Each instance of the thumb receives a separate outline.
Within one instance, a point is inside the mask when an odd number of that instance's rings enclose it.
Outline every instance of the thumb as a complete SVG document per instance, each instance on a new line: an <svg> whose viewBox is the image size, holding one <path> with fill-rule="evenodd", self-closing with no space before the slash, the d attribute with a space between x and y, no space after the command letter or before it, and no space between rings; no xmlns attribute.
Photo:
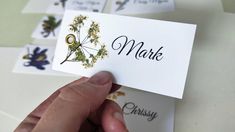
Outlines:
<svg viewBox="0 0 235 132"><path fill-rule="evenodd" d="M112 85L112 76L110 73L106 72L100 72L82 82L80 81L76 81L64 87L60 94L48 108L41 118L37 125L35 127L33 131L33 132L37 132L41 131L46 132L54 132L52 131L58 132L62 132L67 131L71 132L79 130L81 125L84 121L89 115L91 113L98 109L101 104L102 104L109 93L111 89Z"/></svg>

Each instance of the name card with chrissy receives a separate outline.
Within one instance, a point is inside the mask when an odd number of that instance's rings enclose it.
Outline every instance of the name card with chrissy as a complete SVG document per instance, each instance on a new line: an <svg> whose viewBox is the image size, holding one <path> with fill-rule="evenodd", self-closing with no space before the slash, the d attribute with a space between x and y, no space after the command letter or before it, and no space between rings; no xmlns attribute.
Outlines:
<svg viewBox="0 0 235 132"><path fill-rule="evenodd" d="M175 99L173 98L168 97L155 94L132 89L124 87L122 87L122 88L115 92L109 95L108 98L118 103L121 108L123 112L127 127L130 132L146 132L144 131L151 132L174 132L174 121L175 103Z"/></svg>
<svg viewBox="0 0 235 132"><path fill-rule="evenodd" d="M99 71L109 71L114 75L116 83L133 88L164 95L177 98L182 98L192 47L194 39L196 27L195 25L164 21L139 18L87 12L69 11L68 9L65 13L62 23L61 29L57 43L53 65L53 69L56 70L75 74L89 77Z"/></svg>

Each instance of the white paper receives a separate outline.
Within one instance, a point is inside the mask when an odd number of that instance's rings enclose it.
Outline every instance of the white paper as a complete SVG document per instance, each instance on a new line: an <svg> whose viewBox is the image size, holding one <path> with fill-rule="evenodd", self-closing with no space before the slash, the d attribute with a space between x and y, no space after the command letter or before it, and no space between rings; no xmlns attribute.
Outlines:
<svg viewBox="0 0 235 132"><path fill-rule="evenodd" d="M143 131L152 132L173 132L174 130L174 118L175 106L175 102L173 98L163 96L145 92L140 91L127 88L121 88L121 89L114 93L109 96L109 98L110 98L118 103L122 109L128 130L131 132L145 132Z"/></svg>
<svg viewBox="0 0 235 132"><path fill-rule="evenodd" d="M182 98L185 84L188 67L196 28L196 25L154 20L137 18L104 14L72 11L66 11L57 43L54 62L53 63L53 69L56 70L89 77L99 71L110 71L114 76L116 80L116 83L126 86L146 91L177 98ZM99 42L96 46L90 42L90 39L86 40L89 28L93 21L99 25L99 30L98 34L99 38ZM71 31L69 26L73 21L76 16L86 16L88 17L81 29L80 35ZM104 55L102 58L98 58L92 67L92 55L94 56L98 54L97 50L101 50L102 45L104 45L108 55ZM82 44L82 46L74 45L78 46L75 51L68 48L70 44L66 43L66 37L68 37L69 43L73 40L70 36L74 36L76 44L79 40ZM80 50L79 55L74 52ZM91 67L87 67L88 63ZM86 60L84 61L77 61L79 60Z"/></svg>
<svg viewBox="0 0 235 132"><path fill-rule="evenodd" d="M112 3L111 9L111 13L122 14L137 14L152 13L165 12L169 11L173 11L174 9L174 0L113 0Z"/></svg>
<svg viewBox="0 0 235 132"><path fill-rule="evenodd" d="M51 0L51 1L47 10L48 15L49 14L52 14L63 15L66 9L74 10L90 11L92 12L102 12L106 4L106 0Z"/></svg>
<svg viewBox="0 0 235 132"><path fill-rule="evenodd" d="M66 5L68 0L50 0L49 7L47 9L46 13L50 14L63 15L65 10Z"/></svg>
<svg viewBox="0 0 235 132"><path fill-rule="evenodd" d="M50 46L32 45L26 45L22 50L18 58L13 70L14 73L36 74L43 75L51 75L66 76L70 76L72 75L68 74L52 70L52 64L55 48L56 47ZM38 50L37 51L34 49L38 48Z"/></svg>
<svg viewBox="0 0 235 132"><path fill-rule="evenodd" d="M39 23L37 27L35 29L32 35L32 38L37 39L50 39L54 40L57 39L59 32L61 24L62 18L62 16L45 16ZM45 24L45 21L49 20L49 18L47 17L53 17L55 18L55 22L58 23L60 23L58 27L55 28L55 29L48 32L42 28L44 28L43 24Z"/></svg>
<svg viewBox="0 0 235 132"><path fill-rule="evenodd" d="M80 10L85 11L98 12L102 12L106 3L106 0L68 0L68 2L66 4L66 9L71 10Z"/></svg>

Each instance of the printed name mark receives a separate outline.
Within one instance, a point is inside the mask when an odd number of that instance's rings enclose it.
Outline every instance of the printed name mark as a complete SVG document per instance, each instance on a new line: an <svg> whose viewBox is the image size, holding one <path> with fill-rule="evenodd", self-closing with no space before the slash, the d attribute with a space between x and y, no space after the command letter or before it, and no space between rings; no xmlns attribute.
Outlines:
<svg viewBox="0 0 235 132"><path fill-rule="evenodd" d="M151 60L161 61L163 58L163 53L161 52L163 48L163 46L161 46L158 50L154 52L154 50L152 49L148 50L143 48L144 46L144 42L142 42L136 43L135 40L131 39L133 40L128 40L128 37L123 35L118 37L112 42L112 49L115 50L119 50L118 55L120 55L129 44L131 44L130 48L127 51L126 55L129 55L134 49L138 47L138 49L135 54L135 57L138 61L140 57L141 58L149 58Z"/></svg>

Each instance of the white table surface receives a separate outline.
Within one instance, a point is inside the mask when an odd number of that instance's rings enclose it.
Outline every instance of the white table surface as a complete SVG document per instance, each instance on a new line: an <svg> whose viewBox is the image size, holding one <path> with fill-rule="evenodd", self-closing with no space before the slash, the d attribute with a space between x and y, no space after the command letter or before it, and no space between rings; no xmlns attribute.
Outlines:
<svg viewBox="0 0 235 132"><path fill-rule="evenodd" d="M180 22L194 23L198 25L196 38L193 49L183 100L178 100L176 103L175 126L175 132L231 132L235 131L235 14L228 13L224 13L221 2L220 0L199 0L195 1L189 0L176 0L176 11L174 12L144 15L140 15L140 17L153 18L164 20L168 20ZM20 49L10 48L0 48L0 82L1 86L0 97L0 110L10 115L16 119L14 119L0 112L0 123L5 125L0 125L0 131L11 131L17 124L21 120L34 108L43 100L58 88L77 78L75 77L37 76L33 75L15 74L11 72Z"/></svg>

